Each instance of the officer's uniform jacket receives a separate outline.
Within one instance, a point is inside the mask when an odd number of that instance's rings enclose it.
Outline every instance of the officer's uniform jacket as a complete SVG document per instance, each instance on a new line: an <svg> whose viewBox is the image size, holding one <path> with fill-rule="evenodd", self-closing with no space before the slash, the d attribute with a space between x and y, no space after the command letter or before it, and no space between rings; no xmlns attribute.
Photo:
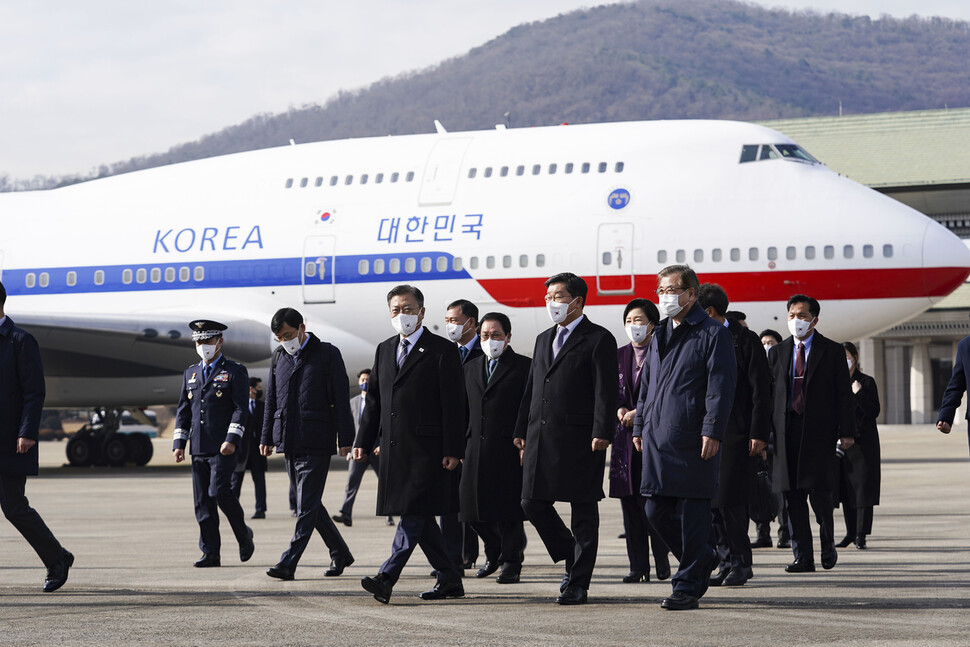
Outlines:
<svg viewBox="0 0 970 647"><path fill-rule="evenodd" d="M191 440L190 452L194 455L214 455L219 453L223 442L229 442L239 447L248 417L249 379L246 367L221 355L213 364L207 381L203 382L203 361L191 366L185 370L176 419L176 428L174 432L174 449L184 449L187 441Z"/></svg>

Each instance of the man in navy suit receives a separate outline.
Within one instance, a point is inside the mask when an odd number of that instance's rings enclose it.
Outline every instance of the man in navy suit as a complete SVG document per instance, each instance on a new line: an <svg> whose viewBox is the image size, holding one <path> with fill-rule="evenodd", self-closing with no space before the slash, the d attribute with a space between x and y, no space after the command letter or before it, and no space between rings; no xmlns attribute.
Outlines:
<svg viewBox="0 0 970 647"><path fill-rule="evenodd" d="M583 313L588 289L584 279L572 273L561 273L545 281L547 310L554 325L537 337L531 367L516 426L515 444L523 452L522 508L541 538L554 562L565 561L566 573L560 585L559 605L585 604L597 553L599 523L598 502L604 497L603 486L606 450L615 434L615 413L619 395L616 340L608 330L590 321ZM571 504L571 527L567 528L554 507L556 500Z"/></svg>
<svg viewBox="0 0 970 647"><path fill-rule="evenodd" d="M455 344L430 332L422 324L425 315L424 296L417 287L399 284L388 293L387 300L392 325L397 334L381 343L377 348L363 416L354 445L354 460L364 461L380 439L380 458L377 515L400 515L391 553L376 576L363 578L361 585L379 601L386 604L413 550L419 545L436 572L437 581L434 588L421 594L421 599L434 600L463 596L462 571L449 555L435 516L458 513L458 477L456 469L464 454L465 391L460 357Z"/></svg>
<svg viewBox="0 0 970 647"><path fill-rule="evenodd" d="M944 393L938 417L937 429L947 435L951 430L956 411L959 407L967 388L967 376L970 365L970 336L963 338L958 344L956 356L954 359L951 377ZM965 419L970 420L970 407Z"/></svg>
<svg viewBox="0 0 970 647"><path fill-rule="evenodd" d="M37 443L43 403L46 395L43 368L38 344L32 335L14 325L13 321L4 314L6 291L0 282L0 506L4 515L33 548L48 569L43 591L51 593L67 582L69 570L74 561L74 556L62 547L38 513L30 506L25 494L26 477L38 475L39 468Z"/></svg>
<svg viewBox="0 0 970 647"><path fill-rule="evenodd" d="M252 519L265 519L266 505L266 492L265 473L267 469L267 458L261 455L259 448L264 412L264 404L262 400L261 378L251 377L249 393L249 414L243 439L241 452L237 460L237 465L231 480L232 489L236 497L240 498L242 485L246 470L250 470L254 486L255 496L255 509Z"/></svg>

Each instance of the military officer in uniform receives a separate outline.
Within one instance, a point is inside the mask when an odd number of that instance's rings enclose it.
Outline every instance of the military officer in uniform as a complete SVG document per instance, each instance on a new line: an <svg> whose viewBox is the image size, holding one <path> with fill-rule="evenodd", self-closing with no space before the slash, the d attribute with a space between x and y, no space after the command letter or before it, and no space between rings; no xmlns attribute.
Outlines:
<svg viewBox="0 0 970 647"><path fill-rule="evenodd" d="M253 532L245 523L243 511L231 488L231 480L236 464L236 451L240 444L248 415L249 377L245 367L224 357L222 352L224 324L208 320L197 320L189 323L196 349L203 361L186 369L176 416L173 452L176 462L184 461L186 443L190 441L196 518L200 527L200 547L204 556L193 564L197 567L217 567L221 565L219 523L217 507L226 515L238 543L241 562L249 561L254 551Z"/></svg>

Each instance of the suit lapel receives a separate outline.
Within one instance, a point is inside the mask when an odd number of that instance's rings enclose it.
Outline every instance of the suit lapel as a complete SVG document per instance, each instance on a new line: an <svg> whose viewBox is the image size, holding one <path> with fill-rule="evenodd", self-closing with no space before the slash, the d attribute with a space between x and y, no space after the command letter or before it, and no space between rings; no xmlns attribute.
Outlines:
<svg viewBox="0 0 970 647"><path fill-rule="evenodd" d="M397 373L396 381L409 372L414 365L423 359L428 352L425 342L425 335L427 331L424 332L421 337L408 354L403 365ZM395 356L393 361L396 363L397 359L397 353L400 342L397 343L393 351Z"/></svg>
<svg viewBox="0 0 970 647"><path fill-rule="evenodd" d="M490 380L485 385L485 393L497 383L511 370L511 366L514 354L511 348L507 348L503 353L495 368ZM484 368L483 371L476 372L484 382ZM484 357L484 366L487 367L489 361L489 357Z"/></svg>
<svg viewBox="0 0 970 647"><path fill-rule="evenodd" d="M576 327L572 332L568 334L564 343L558 354L552 361L547 372L551 372L558 364L563 356L573 348L580 344L584 337L585 330L588 319L584 318ZM549 351L551 356L552 350L551 344ZM558 326L555 332L558 334Z"/></svg>
<svg viewBox="0 0 970 647"><path fill-rule="evenodd" d="M815 372L817 367L825 358L822 357L825 348L824 339L819 332L815 332L813 336L812 345L812 349L807 359L805 379L805 387L809 384Z"/></svg>

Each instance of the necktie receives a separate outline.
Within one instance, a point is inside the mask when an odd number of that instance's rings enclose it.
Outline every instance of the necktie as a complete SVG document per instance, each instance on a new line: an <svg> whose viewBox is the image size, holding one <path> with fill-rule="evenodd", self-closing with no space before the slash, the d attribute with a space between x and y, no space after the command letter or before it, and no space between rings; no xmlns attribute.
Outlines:
<svg viewBox="0 0 970 647"><path fill-rule="evenodd" d="M795 413L802 415L804 411L803 385L805 370L805 348L804 343L799 343L795 366L795 371L792 390L792 408Z"/></svg>
<svg viewBox="0 0 970 647"><path fill-rule="evenodd" d="M469 349L465 346L460 346L459 349L461 362L464 363L465 360L469 352Z"/></svg>
<svg viewBox="0 0 970 647"><path fill-rule="evenodd" d="M211 369L211 367L207 364L203 364L203 369L202 373L203 377L203 383L207 382Z"/></svg>
<svg viewBox="0 0 970 647"><path fill-rule="evenodd" d="M255 400L251 399L250 398L249 405L249 411L251 415L254 414L254 408Z"/></svg>
<svg viewBox="0 0 970 647"><path fill-rule="evenodd" d="M490 381L495 369L498 359L493 359L489 361L487 368L487 378L486 382Z"/></svg>
<svg viewBox="0 0 970 647"><path fill-rule="evenodd" d="M568 329L564 327L560 327L557 334L553 347L553 358L555 359L562 348L564 344L565 339L568 333Z"/></svg>
<svg viewBox="0 0 970 647"><path fill-rule="evenodd" d="M408 354L408 347L411 343L406 339L402 339L398 355L397 362L398 369L400 370L403 366Z"/></svg>

